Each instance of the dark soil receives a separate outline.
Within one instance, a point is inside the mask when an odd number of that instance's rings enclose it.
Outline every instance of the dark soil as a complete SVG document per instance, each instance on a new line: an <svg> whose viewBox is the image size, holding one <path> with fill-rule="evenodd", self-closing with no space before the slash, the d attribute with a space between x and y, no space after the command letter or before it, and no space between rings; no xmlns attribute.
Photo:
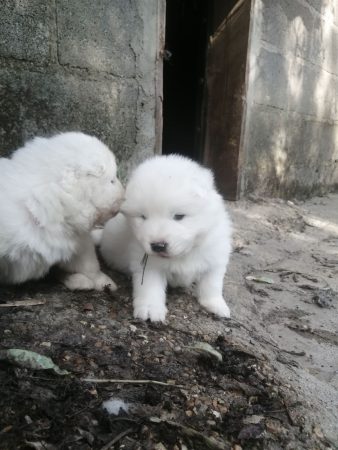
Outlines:
<svg viewBox="0 0 338 450"><path fill-rule="evenodd" d="M306 420L299 412L300 401L290 387L282 384L268 360L234 341L231 331L239 325L234 321L217 322L221 331L214 335L192 330L192 325L197 316L215 320L191 304L189 295L177 290L170 294L170 309L176 313L169 316L167 324L157 325L133 320L128 279L115 275L120 287L115 297L108 293L85 292L79 293L69 292L52 278L14 288L0 288L0 303L16 300L39 299L47 300L44 305L0 308L0 349L19 348L31 350L50 357L60 368L68 370L72 375L59 376L47 371L35 371L0 361L0 450L33 448L38 449L196 449L322 449L327 448L323 436L306 426ZM122 411L117 415L109 415L102 407L102 402L112 397L123 400L130 405L128 413ZM194 351L190 347L197 342L207 342L223 355L222 363L210 355ZM110 382L87 382L84 378L132 380L136 383ZM167 383L169 385L138 384L135 380L152 380Z"/></svg>

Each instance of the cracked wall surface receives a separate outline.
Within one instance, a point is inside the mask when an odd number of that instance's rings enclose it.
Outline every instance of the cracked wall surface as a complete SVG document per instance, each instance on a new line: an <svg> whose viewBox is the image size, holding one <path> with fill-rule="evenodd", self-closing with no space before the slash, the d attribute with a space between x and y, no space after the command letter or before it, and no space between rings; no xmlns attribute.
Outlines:
<svg viewBox="0 0 338 450"><path fill-rule="evenodd" d="M338 187L338 0L281 0L277 2L269 0L252 0L251 31L247 72L247 106L241 160L242 173L241 186L242 195L252 194L287 197L320 194Z"/></svg>
<svg viewBox="0 0 338 450"><path fill-rule="evenodd" d="M0 19L0 155L6 155L35 135L50 135L56 132L78 130L92 134L103 140L116 154L120 163L120 172L124 178L129 169L141 160L157 151L155 131L156 85L156 64L158 55L160 0L149 0L142 2L135 0L84 0L79 1L57 0L2 0Z"/></svg>

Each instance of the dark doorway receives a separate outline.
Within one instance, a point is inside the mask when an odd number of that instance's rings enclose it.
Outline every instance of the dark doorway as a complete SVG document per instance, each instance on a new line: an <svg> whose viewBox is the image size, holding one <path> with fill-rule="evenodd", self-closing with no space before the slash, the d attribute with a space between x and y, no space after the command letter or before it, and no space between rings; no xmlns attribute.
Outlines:
<svg viewBox="0 0 338 450"><path fill-rule="evenodd" d="M241 139L246 100L246 73L249 33L251 0L166 0L166 11L165 50L163 76L163 143L162 150L163 154L174 153L183 154L201 162L213 169L217 186L226 199L237 199L240 191Z"/></svg>
<svg viewBox="0 0 338 450"><path fill-rule="evenodd" d="M208 12L210 2L206 0L166 0L166 31L165 46L166 52L164 60L163 79L163 154L174 153L183 154L197 160L201 160L201 112L207 40Z"/></svg>

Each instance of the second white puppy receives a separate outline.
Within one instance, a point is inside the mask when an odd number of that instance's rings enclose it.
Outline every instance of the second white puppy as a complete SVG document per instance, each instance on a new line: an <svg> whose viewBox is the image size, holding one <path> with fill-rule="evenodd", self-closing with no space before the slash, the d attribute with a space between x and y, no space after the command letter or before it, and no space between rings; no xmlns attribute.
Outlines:
<svg viewBox="0 0 338 450"><path fill-rule="evenodd" d="M16 284L43 277L53 265L58 265L67 273L62 280L69 289L94 289L101 290L106 286L116 290L116 284L100 270L90 232L95 224L104 222L117 213L124 193L122 186L116 176L116 165L114 155L104 144L94 137L77 132L60 133L50 138L35 138L13 153L11 158L0 158L0 283Z"/></svg>
<svg viewBox="0 0 338 450"><path fill-rule="evenodd" d="M132 273L133 287L134 318L155 321L164 321L166 316L166 289L167 283L173 286L189 286L196 282L197 297L200 304L209 311L221 317L230 317L230 311L223 297L223 279L231 250L231 224L222 198L215 189L212 173L189 159L176 155L153 157L140 165L133 173L126 189L126 196L121 208L123 213L108 222L103 231L100 249L104 259L112 267Z"/></svg>

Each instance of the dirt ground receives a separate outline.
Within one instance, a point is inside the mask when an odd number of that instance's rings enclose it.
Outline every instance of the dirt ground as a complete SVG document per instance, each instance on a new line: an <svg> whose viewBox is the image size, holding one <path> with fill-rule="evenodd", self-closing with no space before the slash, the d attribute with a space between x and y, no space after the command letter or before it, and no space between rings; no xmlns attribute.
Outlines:
<svg viewBox="0 0 338 450"><path fill-rule="evenodd" d="M219 320L203 311L189 293L179 290L169 291L167 324L144 323L133 320L129 279L113 273L120 287L115 295L108 293L71 293L50 276L45 280L15 288L0 287L0 449L153 449L157 450L212 449L333 449L338 447L338 194L297 203L254 198L229 205L235 228L235 245L224 288L232 313L231 320ZM16 366L6 361L4 350L14 348L31 350L52 358L59 367L71 372L67 375ZM114 415L103 409L102 402L112 398L124 401L127 405ZM28 300L42 303L31 306L23 305ZM8 302L19 301L19 305L10 307ZM209 344L217 353L213 353L205 344Z"/></svg>

